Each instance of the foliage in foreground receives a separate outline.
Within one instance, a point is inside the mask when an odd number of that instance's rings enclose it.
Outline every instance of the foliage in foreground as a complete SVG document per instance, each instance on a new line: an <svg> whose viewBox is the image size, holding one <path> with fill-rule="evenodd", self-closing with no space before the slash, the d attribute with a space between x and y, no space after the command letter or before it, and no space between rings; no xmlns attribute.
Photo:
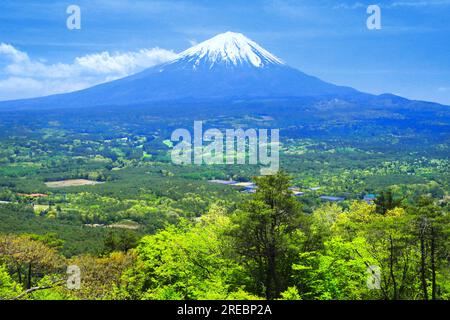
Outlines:
<svg viewBox="0 0 450 320"><path fill-rule="evenodd" d="M304 213L288 188L291 184L289 177L280 172L277 176L258 178L256 182L259 188L254 196L229 213L221 203L212 206L207 214L191 220L184 219L177 225L170 225L155 234L143 237L135 248L117 245L123 252L106 252L101 256L82 255L67 259L58 252L59 243L51 237L1 235L0 240L0 298L5 299L132 299L349 299L450 299L449 244L450 223L448 209L428 197L418 198L413 204L394 202L388 195L375 205L355 200L346 210L336 204L328 204L317 209L311 214ZM75 264L81 268L82 282L80 290L69 290L58 281L66 277L63 267Z"/></svg>

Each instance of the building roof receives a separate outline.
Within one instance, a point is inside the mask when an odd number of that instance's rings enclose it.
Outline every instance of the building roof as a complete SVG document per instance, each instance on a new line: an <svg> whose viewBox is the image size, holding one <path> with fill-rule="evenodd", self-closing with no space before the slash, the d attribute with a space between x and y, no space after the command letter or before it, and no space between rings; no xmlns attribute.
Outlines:
<svg viewBox="0 0 450 320"><path fill-rule="evenodd" d="M320 196L320 199L328 201L335 201L333 202L342 201L346 199L344 197L328 196Z"/></svg>

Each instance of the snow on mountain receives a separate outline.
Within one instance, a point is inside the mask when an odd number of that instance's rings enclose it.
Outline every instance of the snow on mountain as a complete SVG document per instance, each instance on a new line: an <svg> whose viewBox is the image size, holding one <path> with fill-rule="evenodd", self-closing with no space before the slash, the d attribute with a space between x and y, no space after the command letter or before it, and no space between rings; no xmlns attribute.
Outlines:
<svg viewBox="0 0 450 320"><path fill-rule="evenodd" d="M275 64L284 65L283 61L240 33L227 32L218 35L193 47L190 48L183 52L175 59L174 63L181 61L185 61L190 63L195 70L200 64L206 64L211 68L218 64L224 64L227 66L234 66L251 65L258 68L264 67L271 64Z"/></svg>

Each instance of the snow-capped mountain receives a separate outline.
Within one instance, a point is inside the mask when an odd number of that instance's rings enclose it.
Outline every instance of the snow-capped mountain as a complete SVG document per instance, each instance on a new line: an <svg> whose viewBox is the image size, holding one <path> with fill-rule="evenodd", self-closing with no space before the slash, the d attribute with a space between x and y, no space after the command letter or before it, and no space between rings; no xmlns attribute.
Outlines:
<svg viewBox="0 0 450 320"><path fill-rule="evenodd" d="M420 128L433 133L433 139L441 141L449 130L445 125L450 117L450 109L437 104L410 100L388 94L377 96L360 92L348 87L342 87L327 83L288 66L278 58L241 34L227 32L197 45L181 53L172 61L153 67L131 76L76 92L34 99L0 102L0 111L23 110L51 110L57 120L64 112L86 114L97 119L114 120L118 116L143 121L158 121L163 126L181 121L187 123L201 119L236 119L240 122L260 116L271 117L279 126L286 126L292 130L290 134L314 135L319 133L327 135L332 131L314 129L314 123L322 125L331 123L336 129L332 135L351 133L345 125L350 125L355 132L370 132L374 136L380 134L385 123L403 128Z"/></svg>
<svg viewBox="0 0 450 320"><path fill-rule="evenodd" d="M131 76L99 85L80 91L40 98L6 102L0 103L0 106L19 107L40 107L45 108L62 107L125 105L143 105L156 102L175 101L218 100L223 101L263 99L268 99L327 96L339 96L357 93L354 89L330 84L290 67L277 57L240 33L226 32L209 39L182 52L173 60L161 65L153 67Z"/></svg>
<svg viewBox="0 0 450 320"><path fill-rule="evenodd" d="M240 33L227 32L218 35L183 52L175 59L173 63L185 63L195 69L202 65L211 69L215 66L224 65L228 67L234 67L251 66L259 68L263 68L272 64L284 65L283 61Z"/></svg>

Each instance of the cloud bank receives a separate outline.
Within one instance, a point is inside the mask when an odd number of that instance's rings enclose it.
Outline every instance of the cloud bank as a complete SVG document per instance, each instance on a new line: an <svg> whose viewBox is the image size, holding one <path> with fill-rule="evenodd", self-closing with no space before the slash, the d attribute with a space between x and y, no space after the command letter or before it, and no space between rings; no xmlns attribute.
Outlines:
<svg viewBox="0 0 450 320"><path fill-rule="evenodd" d="M44 61L33 59L26 53L9 44L0 43L0 100L8 100L42 96L79 90L101 83L124 77L142 70L168 61L175 58L176 54L172 51L158 48L146 49L130 52L103 52L77 57L71 64L63 63L48 64Z"/></svg>

